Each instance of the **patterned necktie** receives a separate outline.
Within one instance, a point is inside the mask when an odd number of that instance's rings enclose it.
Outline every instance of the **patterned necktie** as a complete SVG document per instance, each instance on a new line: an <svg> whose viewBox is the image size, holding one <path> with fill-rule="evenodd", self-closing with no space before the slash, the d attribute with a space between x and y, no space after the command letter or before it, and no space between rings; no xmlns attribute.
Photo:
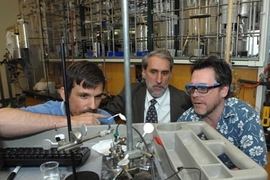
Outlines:
<svg viewBox="0 0 270 180"><path fill-rule="evenodd" d="M151 103L147 112L146 117L146 122L151 123L158 123L157 113L156 111L155 104L158 102L154 99L153 99L149 102Z"/></svg>

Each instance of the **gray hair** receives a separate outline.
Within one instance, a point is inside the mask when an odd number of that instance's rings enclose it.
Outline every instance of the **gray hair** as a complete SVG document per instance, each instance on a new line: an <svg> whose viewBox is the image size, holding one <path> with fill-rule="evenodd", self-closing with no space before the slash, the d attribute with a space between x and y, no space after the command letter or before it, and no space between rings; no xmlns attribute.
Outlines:
<svg viewBox="0 0 270 180"><path fill-rule="evenodd" d="M170 52L167 51L163 49L164 50L159 50L150 52L150 53L143 57L142 62L142 67L143 69L147 69L148 63L148 59L151 57L156 56L163 59L167 59L170 63L170 69L172 72L174 62L173 58L170 53Z"/></svg>

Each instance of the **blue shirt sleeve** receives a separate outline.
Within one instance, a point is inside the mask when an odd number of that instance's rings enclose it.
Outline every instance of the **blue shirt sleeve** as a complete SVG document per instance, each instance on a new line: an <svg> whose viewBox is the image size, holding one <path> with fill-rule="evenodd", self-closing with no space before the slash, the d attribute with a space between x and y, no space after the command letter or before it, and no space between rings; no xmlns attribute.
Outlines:
<svg viewBox="0 0 270 180"><path fill-rule="evenodd" d="M55 115L64 116L66 115L65 110L64 102L60 101L61 102L55 101L48 101L44 103L32 106L24 107L19 109L24 110L30 112L38 113L42 114L46 114Z"/></svg>
<svg viewBox="0 0 270 180"><path fill-rule="evenodd" d="M106 111L101 109L98 109L97 113L107 116L107 118L99 118L99 120L101 124L101 125L108 124L115 124L114 118L110 118L113 116Z"/></svg>
<svg viewBox="0 0 270 180"><path fill-rule="evenodd" d="M60 102L56 101L47 101L47 102L33 106L30 106L21 108L19 109L23 110L36 113L44 114L57 115L62 116L66 116L65 107L65 105L63 101ZM114 118L109 118L112 117L107 111L100 109L98 109L97 113L107 116L107 118L99 118L99 120L102 125L105 124L115 124Z"/></svg>

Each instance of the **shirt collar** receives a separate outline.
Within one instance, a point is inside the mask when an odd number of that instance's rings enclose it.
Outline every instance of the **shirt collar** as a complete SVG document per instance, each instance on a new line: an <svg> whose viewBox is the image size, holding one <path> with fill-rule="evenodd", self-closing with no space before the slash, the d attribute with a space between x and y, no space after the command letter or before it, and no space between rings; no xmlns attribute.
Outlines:
<svg viewBox="0 0 270 180"><path fill-rule="evenodd" d="M231 118L233 116L235 116L234 110L231 106L231 101L235 100L233 99L235 98L229 98L225 100L224 108L223 110L222 117L220 117L224 119Z"/></svg>
<svg viewBox="0 0 270 180"><path fill-rule="evenodd" d="M61 103L61 108L62 114L66 116L65 102L63 100Z"/></svg>

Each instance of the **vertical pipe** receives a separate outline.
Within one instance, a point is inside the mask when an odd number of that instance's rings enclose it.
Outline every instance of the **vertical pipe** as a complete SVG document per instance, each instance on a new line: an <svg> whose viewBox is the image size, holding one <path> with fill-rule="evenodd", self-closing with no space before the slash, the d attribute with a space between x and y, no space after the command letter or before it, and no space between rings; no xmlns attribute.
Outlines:
<svg viewBox="0 0 270 180"><path fill-rule="evenodd" d="M133 149L133 144L132 125L132 120L131 99L131 90L130 83L131 85L130 78L130 58L129 35L129 2L126 0L122 0L121 6L122 12L123 35L123 40L124 48L123 46L124 52L124 58L125 78L125 86L126 106L126 114L127 118L126 125L127 131L126 129L127 135L127 150L130 151Z"/></svg>
<svg viewBox="0 0 270 180"><path fill-rule="evenodd" d="M228 3L228 16L227 23L226 36L226 40L225 55L225 61L230 64L230 54L231 44L231 40L232 24L232 15L233 11L232 13L233 7L233 0L229 0Z"/></svg>
<svg viewBox="0 0 270 180"><path fill-rule="evenodd" d="M251 47L252 47L251 51L251 55L254 55L254 46L255 32L255 28L256 24L255 19L256 21L257 6L257 2L253 2L252 4L253 10L252 25L252 36Z"/></svg>
<svg viewBox="0 0 270 180"><path fill-rule="evenodd" d="M39 34L40 38L39 36L41 42L39 43L41 43L40 47L41 53L42 54L41 61L45 60L47 58L46 53L46 49L47 51L44 40L45 39L44 36L43 20L44 20L43 18L46 18L44 13L43 15L41 9L42 7L39 5L41 4L40 0L37 0L36 3L37 10L36 8L38 15L39 30L40 36ZM45 69L44 63L42 63L43 73L45 75L46 75L47 69ZM47 79L48 81L48 77L44 77ZM45 8L44 6L43 8ZM48 45L47 43L46 45ZM43 16L44 14L44 17Z"/></svg>
<svg viewBox="0 0 270 180"><path fill-rule="evenodd" d="M69 93L67 85L66 72L66 67L65 50L65 46L64 37L62 37L60 46L61 48L61 58L62 66L63 76L63 80L65 92L65 107L67 119L68 132L69 138L69 142L71 139L70 132L72 131L71 118L70 108L69 101ZM75 163L74 153L71 150L72 167L73 176L73 180L77 180L77 175Z"/></svg>
<svg viewBox="0 0 270 180"><path fill-rule="evenodd" d="M85 8L83 4L80 4L80 22L81 30L82 42L81 40L82 46L82 57L85 58L86 50L86 41L85 37L86 38L85 23Z"/></svg>
<svg viewBox="0 0 270 180"><path fill-rule="evenodd" d="M176 49L176 53L178 49L179 50L180 46L179 48L180 41L179 43L180 26L180 22L179 17L180 15L179 11L175 11L175 15L178 17L177 19L177 23L178 24L174 25L174 33L175 31L174 40L174 48ZM174 5L175 9L179 9L180 7L180 3L178 0L174 2Z"/></svg>
<svg viewBox="0 0 270 180"><path fill-rule="evenodd" d="M218 19L218 14L216 18L217 20L216 26L217 24L216 29L217 29L216 38L216 42L217 42L215 51L218 52L219 42L219 35L221 34L220 30L221 32L220 16ZM217 12L220 12L220 5L218 0L217 8Z"/></svg>
<svg viewBox="0 0 270 180"><path fill-rule="evenodd" d="M252 17L251 19L252 15L252 6L249 6L250 10L249 8L249 18L250 16L248 24L249 33L250 32L252 27L252 22L251 24L252 20ZM248 55L251 55L251 50L252 48L250 44L252 40L251 36L252 35L248 33L247 37L248 47L247 52L248 50Z"/></svg>
<svg viewBox="0 0 270 180"><path fill-rule="evenodd" d="M237 4L238 8L237 6L237 15L238 13L236 27L238 27L234 30L236 30L236 35L235 48L235 52L236 54L234 55L238 56L238 51L239 37L240 22L240 14L241 8L241 4ZM240 50L241 52L241 49Z"/></svg>
<svg viewBox="0 0 270 180"><path fill-rule="evenodd" d="M180 37L181 41L180 39L181 47L181 52L182 50L181 55L181 57L184 53L184 48L183 50L184 44L184 26L185 26L187 25L183 23L186 22L182 19L184 19L184 3L183 1L185 0L181 0L181 10L180 8L181 13L180 24L181 24L180 29L181 27L180 32ZM188 38L187 36L186 38Z"/></svg>
<svg viewBox="0 0 270 180"><path fill-rule="evenodd" d="M90 43L93 48L94 46L94 42L93 38L94 40L93 35L94 37L93 32L93 23L90 23L91 22L93 22L93 11L91 10L89 14L88 12L90 21L89 23L88 28L89 26L90 31L88 33L89 39L89 43ZM90 0L86 2L90 3L89 4L89 8L91 3L92 5L92 1ZM92 50L91 50L92 52L94 51Z"/></svg>
<svg viewBox="0 0 270 180"><path fill-rule="evenodd" d="M201 26L200 28L201 24L201 18L199 18L197 19L198 27L197 25L198 28L197 29L198 33L197 31L198 35L197 33L198 39L197 47L198 51L200 48L201 36L200 38L201 30ZM202 1L198 0L198 4L199 14L201 14L201 2Z"/></svg>
<svg viewBox="0 0 270 180"><path fill-rule="evenodd" d="M147 22L148 26L147 39L147 46L148 52L150 52L154 50L153 35L153 13L152 15L153 9L153 0L147 0L147 6L148 4L147 13Z"/></svg>
<svg viewBox="0 0 270 180"><path fill-rule="evenodd" d="M204 34L208 35L210 31L209 32L210 26L211 15L210 17L205 19L205 26L204 28L205 32ZM202 52L204 52L201 54L208 55L209 53L209 47L207 47L209 43L209 39L208 37L205 41L204 39L204 44ZM209 0L207 0L205 1L205 5L207 8L205 10L205 14L210 14L210 8L209 10L210 3L209 5Z"/></svg>

